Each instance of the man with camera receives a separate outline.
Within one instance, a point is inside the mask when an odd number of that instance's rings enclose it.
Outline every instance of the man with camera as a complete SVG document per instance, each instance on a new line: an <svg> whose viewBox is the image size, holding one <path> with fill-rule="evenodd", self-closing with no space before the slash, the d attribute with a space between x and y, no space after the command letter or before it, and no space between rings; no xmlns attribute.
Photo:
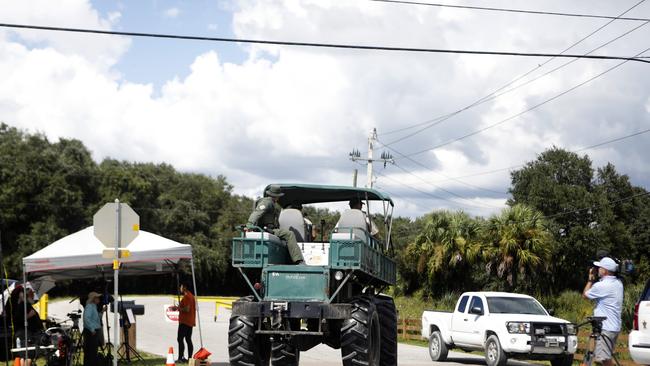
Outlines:
<svg viewBox="0 0 650 366"><path fill-rule="evenodd" d="M595 300L594 316L606 317L602 324L602 335L597 339L594 353L595 357L595 361L601 363L605 366L613 366L613 352L615 348L616 340L621 329L621 316L624 292L623 285L620 279L615 276L618 270L618 265L612 258L604 257L599 261L593 262L594 266L589 271L589 278L583 292L584 297L591 300ZM597 276L601 278L597 282Z"/></svg>

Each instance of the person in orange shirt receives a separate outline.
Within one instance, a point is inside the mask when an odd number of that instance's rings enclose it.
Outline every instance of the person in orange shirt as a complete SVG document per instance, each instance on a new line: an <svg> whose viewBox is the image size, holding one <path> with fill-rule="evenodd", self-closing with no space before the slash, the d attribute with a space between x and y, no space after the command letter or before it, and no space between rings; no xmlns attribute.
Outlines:
<svg viewBox="0 0 650 366"><path fill-rule="evenodd" d="M186 284L180 284L180 292L183 296L178 306L179 316L177 338L178 343L179 357L176 363L186 363L193 355L192 331L196 321L196 304L194 295L189 290ZM183 357L185 348L184 342L187 343L188 357L187 359Z"/></svg>

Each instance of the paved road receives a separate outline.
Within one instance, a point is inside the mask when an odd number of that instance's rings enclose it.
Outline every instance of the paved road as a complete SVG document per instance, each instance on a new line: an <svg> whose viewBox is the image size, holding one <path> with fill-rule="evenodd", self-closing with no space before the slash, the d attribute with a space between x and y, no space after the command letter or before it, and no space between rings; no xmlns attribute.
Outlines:
<svg viewBox="0 0 650 366"><path fill-rule="evenodd" d="M172 303L172 296L165 297L142 297L138 298L124 297L125 300L136 300L136 303L145 305L145 315L137 317L137 348L150 353L164 356L171 345L177 353L176 335L177 325L172 323L165 322L163 315L163 305ZM214 354L211 358L215 365L228 365L227 336L228 323L227 316L214 322L215 311L214 303L200 302L199 308L203 333L203 341L204 347ZM464 353L449 352L449 362L437 363L430 361L427 348L403 344L399 344L398 355L399 365L418 366L430 366L435 364L447 366L456 365L485 365L483 357ZM321 345L301 354L301 365L308 366L341 366L340 351ZM71 303L67 301L53 301L49 307L49 315L59 318L65 318L65 314L80 307L78 300ZM200 341L198 327L194 329L193 340L195 348L199 347ZM527 366L527 363L513 361L509 363L514 366ZM112 313L110 320L112 325Z"/></svg>

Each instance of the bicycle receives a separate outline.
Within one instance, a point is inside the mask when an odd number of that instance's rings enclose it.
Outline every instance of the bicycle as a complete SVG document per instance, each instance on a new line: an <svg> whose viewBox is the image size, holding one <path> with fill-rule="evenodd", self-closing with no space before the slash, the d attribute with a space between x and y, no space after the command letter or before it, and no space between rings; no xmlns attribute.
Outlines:
<svg viewBox="0 0 650 366"><path fill-rule="evenodd" d="M617 366L621 366L614 352L614 342L602 333L602 324L606 317L588 317L586 321L582 323L577 325L577 329L586 325L589 324L591 325L592 331L589 337L589 344L586 352L584 356L583 360L580 365L583 366L591 366L594 361L594 353L597 342L600 337L604 337L605 343L609 349L615 362Z"/></svg>

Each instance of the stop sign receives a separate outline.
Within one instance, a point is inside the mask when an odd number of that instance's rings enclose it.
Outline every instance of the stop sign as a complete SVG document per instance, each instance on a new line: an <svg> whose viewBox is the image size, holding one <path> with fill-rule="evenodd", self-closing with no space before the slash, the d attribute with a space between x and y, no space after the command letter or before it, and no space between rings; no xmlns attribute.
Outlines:
<svg viewBox="0 0 650 366"><path fill-rule="evenodd" d="M117 203L108 203L101 208L93 217L94 234L107 248L115 248L118 244L116 240L116 233L119 224L119 247L126 247L139 235L139 216L128 204L116 202ZM119 209L119 213L115 211Z"/></svg>

